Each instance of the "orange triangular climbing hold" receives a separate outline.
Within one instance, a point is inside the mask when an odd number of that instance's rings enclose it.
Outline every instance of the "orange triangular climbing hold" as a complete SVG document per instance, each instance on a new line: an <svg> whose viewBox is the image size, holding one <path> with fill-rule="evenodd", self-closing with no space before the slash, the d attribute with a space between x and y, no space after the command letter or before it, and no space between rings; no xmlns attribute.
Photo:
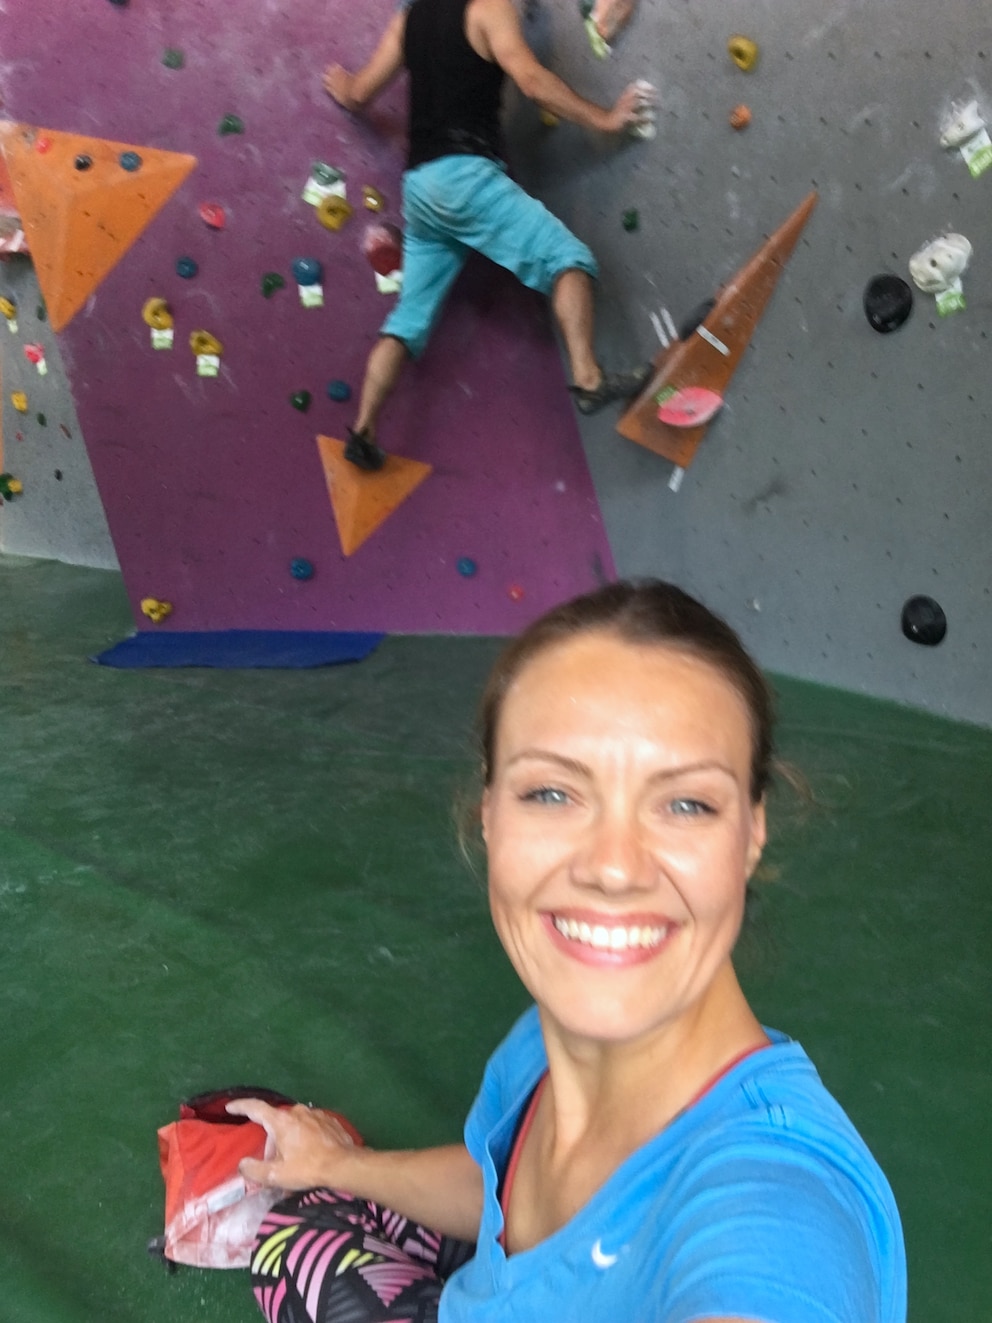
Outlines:
<svg viewBox="0 0 992 1323"><path fill-rule="evenodd" d="M59 332L64 327L195 167L195 156L14 123L0 124L0 144L53 329Z"/></svg>
<svg viewBox="0 0 992 1323"><path fill-rule="evenodd" d="M817 201L817 192L812 192L722 289L711 312L687 340L677 342L656 357L653 378L620 419L616 431L627 438L685 468L690 464L706 431L706 423L696 427L676 427L658 419L659 395L670 387L678 391L701 387L722 396L749 342L769 298Z"/></svg>
<svg viewBox="0 0 992 1323"><path fill-rule="evenodd" d="M344 442L320 434L317 442L343 552L347 557L357 550L432 472L432 465L411 459L388 455L382 469L376 472L363 472L344 458Z"/></svg>

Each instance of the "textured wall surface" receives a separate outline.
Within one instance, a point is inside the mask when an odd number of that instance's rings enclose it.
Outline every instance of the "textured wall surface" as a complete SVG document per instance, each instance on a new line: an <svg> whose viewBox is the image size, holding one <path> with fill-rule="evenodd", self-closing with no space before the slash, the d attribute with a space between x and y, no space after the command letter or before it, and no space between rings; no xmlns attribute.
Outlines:
<svg viewBox="0 0 992 1323"><path fill-rule="evenodd" d="M609 418L583 424L586 454L619 570L665 574L697 592L732 621L768 667L992 725L990 566L992 562L989 335L992 330L992 172L977 180L938 144L940 119L953 100L975 95L992 110L992 15L978 0L951 0L937 11L890 0L778 3L644 0L608 61L593 58L572 0L527 0L527 27L537 51L580 90L605 102L632 78L648 77L662 92L657 141L616 146L566 125L548 131L530 105L511 109L515 170L594 247L602 266L599 337L605 360L622 364L657 348L650 315L667 306L677 321L733 273L815 184L822 198L680 492L669 491L670 465L615 435ZM253 4L235 13L183 0L117 7L95 0L71 9L43 0L23 15L0 14L7 114L198 153L202 166L64 335L78 411L133 600L148 593L177 601L174 627L240 625L502 630L611 566L542 307L482 266L462 285L425 363L409 378L384 421L383 440L397 451L436 464L436 473L349 564L341 561L312 435L339 432L349 413L321 394L328 377L356 380L384 306L357 251L362 218L339 236L325 235L298 197L310 160L321 157L384 189L394 214L402 152L402 87L364 124L329 107L317 80L326 59L354 63L368 52L389 5ZM963 231L976 248L965 282L968 310L942 320L922 293L906 327L886 338L870 330L860 307L865 282L883 270L904 274L910 254L944 228ZM259 274L311 251L328 267L329 310L302 313L292 287L267 302L257 292ZM916 593L933 595L948 613L948 638L935 650L907 643L898 626L903 601ZM180 341L172 356L151 354L137 311L156 292L174 302ZM213 330L227 346L221 380L197 381L183 341L193 325ZM760 42L758 68L745 75L728 60L725 41L736 29ZM228 230L210 234L196 218L196 203L211 196L229 208ZM318 564L318 578L300 587L285 572L295 554ZM245 137L218 138L216 122L230 110L246 118ZM201 261L201 277L184 285L172 272L181 251ZM307 386L316 402L306 418L289 410L286 395ZM752 107L751 128L735 134L726 117L739 101ZM459 582L452 569L461 554L480 561L479 578ZM161 66L163 48L186 48L185 70ZM625 233L621 215L636 206L641 227ZM528 594L514 605L506 592L515 582Z"/></svg>
<svg viewBox="0 0 992 1323"><path fill-rule="evenodd" d="M3 468L24 482L24 494L0 507L0 551L19 555L44 557L97 568L117 568L117 560L69 388L57 336L52 334L30 260L18 255L0 264L0 293L17 304L17 333L11 334L0 325L3 392ZM47 372L40 376L35 365L25 358L22 347L27 343L43 346ZM27 396L28 412L16 411L10 397L17 392Z"/></svg>
<svg viewBox="0 0 992 1323"><path fill-rule="evenodd" d="M517 116L517 136L528 182L594 247L604 267L601 295L602 344L620 358L655 343L649 314L666 306L677 322L741 265L811 188L822 197L729 389L726 409L712 426L677 495L667 489L671 466L614 434L599 418L583 430L619 571L671 576L728 616L770 668L910 703L991 725L992 428L992 171L973 180L961 159L938 146L940 120L952 101L977 96L992 120L992 10L975 0L953 0L937 9L881 0L872 3L751 0L730 8L711 0L645 0L608 61L594 60L572 5L539 0L530 20L534 43L581 91L604 100L634 76L650 79L662 93L658 139L612 156L567 125L548 132L527 109ZM931 297L918 292L911 321L888 337L873 332L862 313L863 286L878 272L902 274L916 248L947 228L965 233L976 249L964 282L968 309L942 320ZM916 593L936 597L948 615L948 637L934 650L906 642L899 629L902 603ZM762 48L757 69L743 74L727 57L726 41L734 31L750 35ZM754 112L750 129L735 134L726 117L742 101ZM639 209L640 229L625 234L620 219L629 206Z"/></svg>
<svg viewBox="0 0 992 1323"><path fill-rule="evenodd" d="M60 336L79 417L133 605L146 595L174 602L166 629L317 628L502 632L614 570L544 302L484 264L467 271L428 355L409 374L381 426L386 448L432 464L435 472L350 560L342 556L314 438L318 432L340 437L354 407L328 400L325 383L338 377L358 386L368 349L391 301L379 294L359 246L370 214L359 205L362 184L380 188L397 220L404 141L404 87L399 84L365 122L335 108L320 88L320 70L333 57L354 65L369 55L392 2L329 6L317 0L216 9L192 0L119 7L97 0L67 10L60 0L42 0L27 13L0 15L5 112L22 122L196 154L200 165ZM300 196L314 159L343 168L357 215L338 235L325 230ZM324 263L326 307L303 310L289 268L298 256L315 256ZM139 314L146 298L166 297L176 320L176 348L154 352ZM224 344L223 367L217 380L197 378L187 336L202 327ZM226 229L210 231L197 214L204 200L226 208ZM295 556L308 558L318 571L307 584L292 579L288 567ZM281 271L289 286L263 299L261 275ZM174 264L184 254L200 263L195 280L180 279ZM221 117L234 113L244 121L245 134L219 135ZM308 415L290 408L289 395L305 388L314 396ZM183 49L184 68L168 69L161 60L167 47ZM458 576L459 557L477 561L476 578Z"/></svg>

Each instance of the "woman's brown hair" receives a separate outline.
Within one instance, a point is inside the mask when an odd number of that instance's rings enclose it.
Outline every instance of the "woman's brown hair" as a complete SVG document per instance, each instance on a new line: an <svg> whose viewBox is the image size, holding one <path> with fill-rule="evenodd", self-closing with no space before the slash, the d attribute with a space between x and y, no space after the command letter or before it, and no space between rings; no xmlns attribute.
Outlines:
<svg viewBox="0 0 992 1323"><path fill-rule="evenodd" d="M504 649L490 675L480 703L478 726L485 786L492 781L499 722L506 694L525 666L545 650L585 633L609 633L631 644L668 646L698 658L721 673L743 698L749 713L752 735L750 794L754 803L761 801L772 780L774 708L771 691L762 674L731 627L693 597L672 584L656 579L618 581L562 604L535 621Z"/></svg>

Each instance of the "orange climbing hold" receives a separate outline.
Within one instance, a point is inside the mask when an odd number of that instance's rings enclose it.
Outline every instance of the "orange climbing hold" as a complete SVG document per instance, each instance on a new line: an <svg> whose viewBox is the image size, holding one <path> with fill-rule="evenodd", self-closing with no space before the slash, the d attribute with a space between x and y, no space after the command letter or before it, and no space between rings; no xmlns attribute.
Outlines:
<svg viewBox="0 0 992 1323"><path fill-rule="evenodd" d="M653 378L620 419L616 430L624 437L666 458L683 469L689 466L705 433L706 423L692 427L675 427L660 420L657 410L668 394L667 388L684 391L691 387L703 387L722 397L739 363L778 280L816 204L818 194L812 191L746 264L725 285L704 320L686 340L681 340L655 357Z"/></svg>
<svg viewBox="0 0 992 1323"><path fill-rule="evenodd" d="M196 157L154 148L141 147L54 130L40 130L24 124L0 123L0 145L54 331L63 329L195 167ZM120 156L130 151L140 155L140 170L123 169ZM41 140L49 143L46 152L37 150Z"/></svg>
<svg viewBox="0 0 992 1323"><path fill-rule="evenodd" d="M344 442L322 435L316 438L344 556L351 556L412 493L432 473L432 466L422 462L388 454L383 468L375 472L364 472L344 459Z"/></svg>

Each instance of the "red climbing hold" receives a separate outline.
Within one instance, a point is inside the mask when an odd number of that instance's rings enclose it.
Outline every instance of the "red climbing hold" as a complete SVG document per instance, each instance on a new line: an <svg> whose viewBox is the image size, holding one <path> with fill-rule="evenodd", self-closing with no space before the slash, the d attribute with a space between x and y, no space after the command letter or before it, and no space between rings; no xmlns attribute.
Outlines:
<svg viewBox="0 0 992 1323"><path fill-rule="evenodd" d="M226 213L220 204L212 202L203 202L198 208L200 216L207 226L213 229L220 230L226 226Z"/></svg>
<svg viewBox="0 0 992 1323"><path fill-rule="evenodd" d="M659 402L658 419L665 424L676 427L692 428L703 425L711 419L723 405L723 398L717 392L703 387L689 386L665 394L665 398Z"/></svg>
<svg viewBox="0 0 992 1323"><path fill-rule="evenodd" d="M396 226L388 223L375 223L367 226L362 241L362 249L373 269L379 276L389 276L402 267L402 234Z"/></svg>

